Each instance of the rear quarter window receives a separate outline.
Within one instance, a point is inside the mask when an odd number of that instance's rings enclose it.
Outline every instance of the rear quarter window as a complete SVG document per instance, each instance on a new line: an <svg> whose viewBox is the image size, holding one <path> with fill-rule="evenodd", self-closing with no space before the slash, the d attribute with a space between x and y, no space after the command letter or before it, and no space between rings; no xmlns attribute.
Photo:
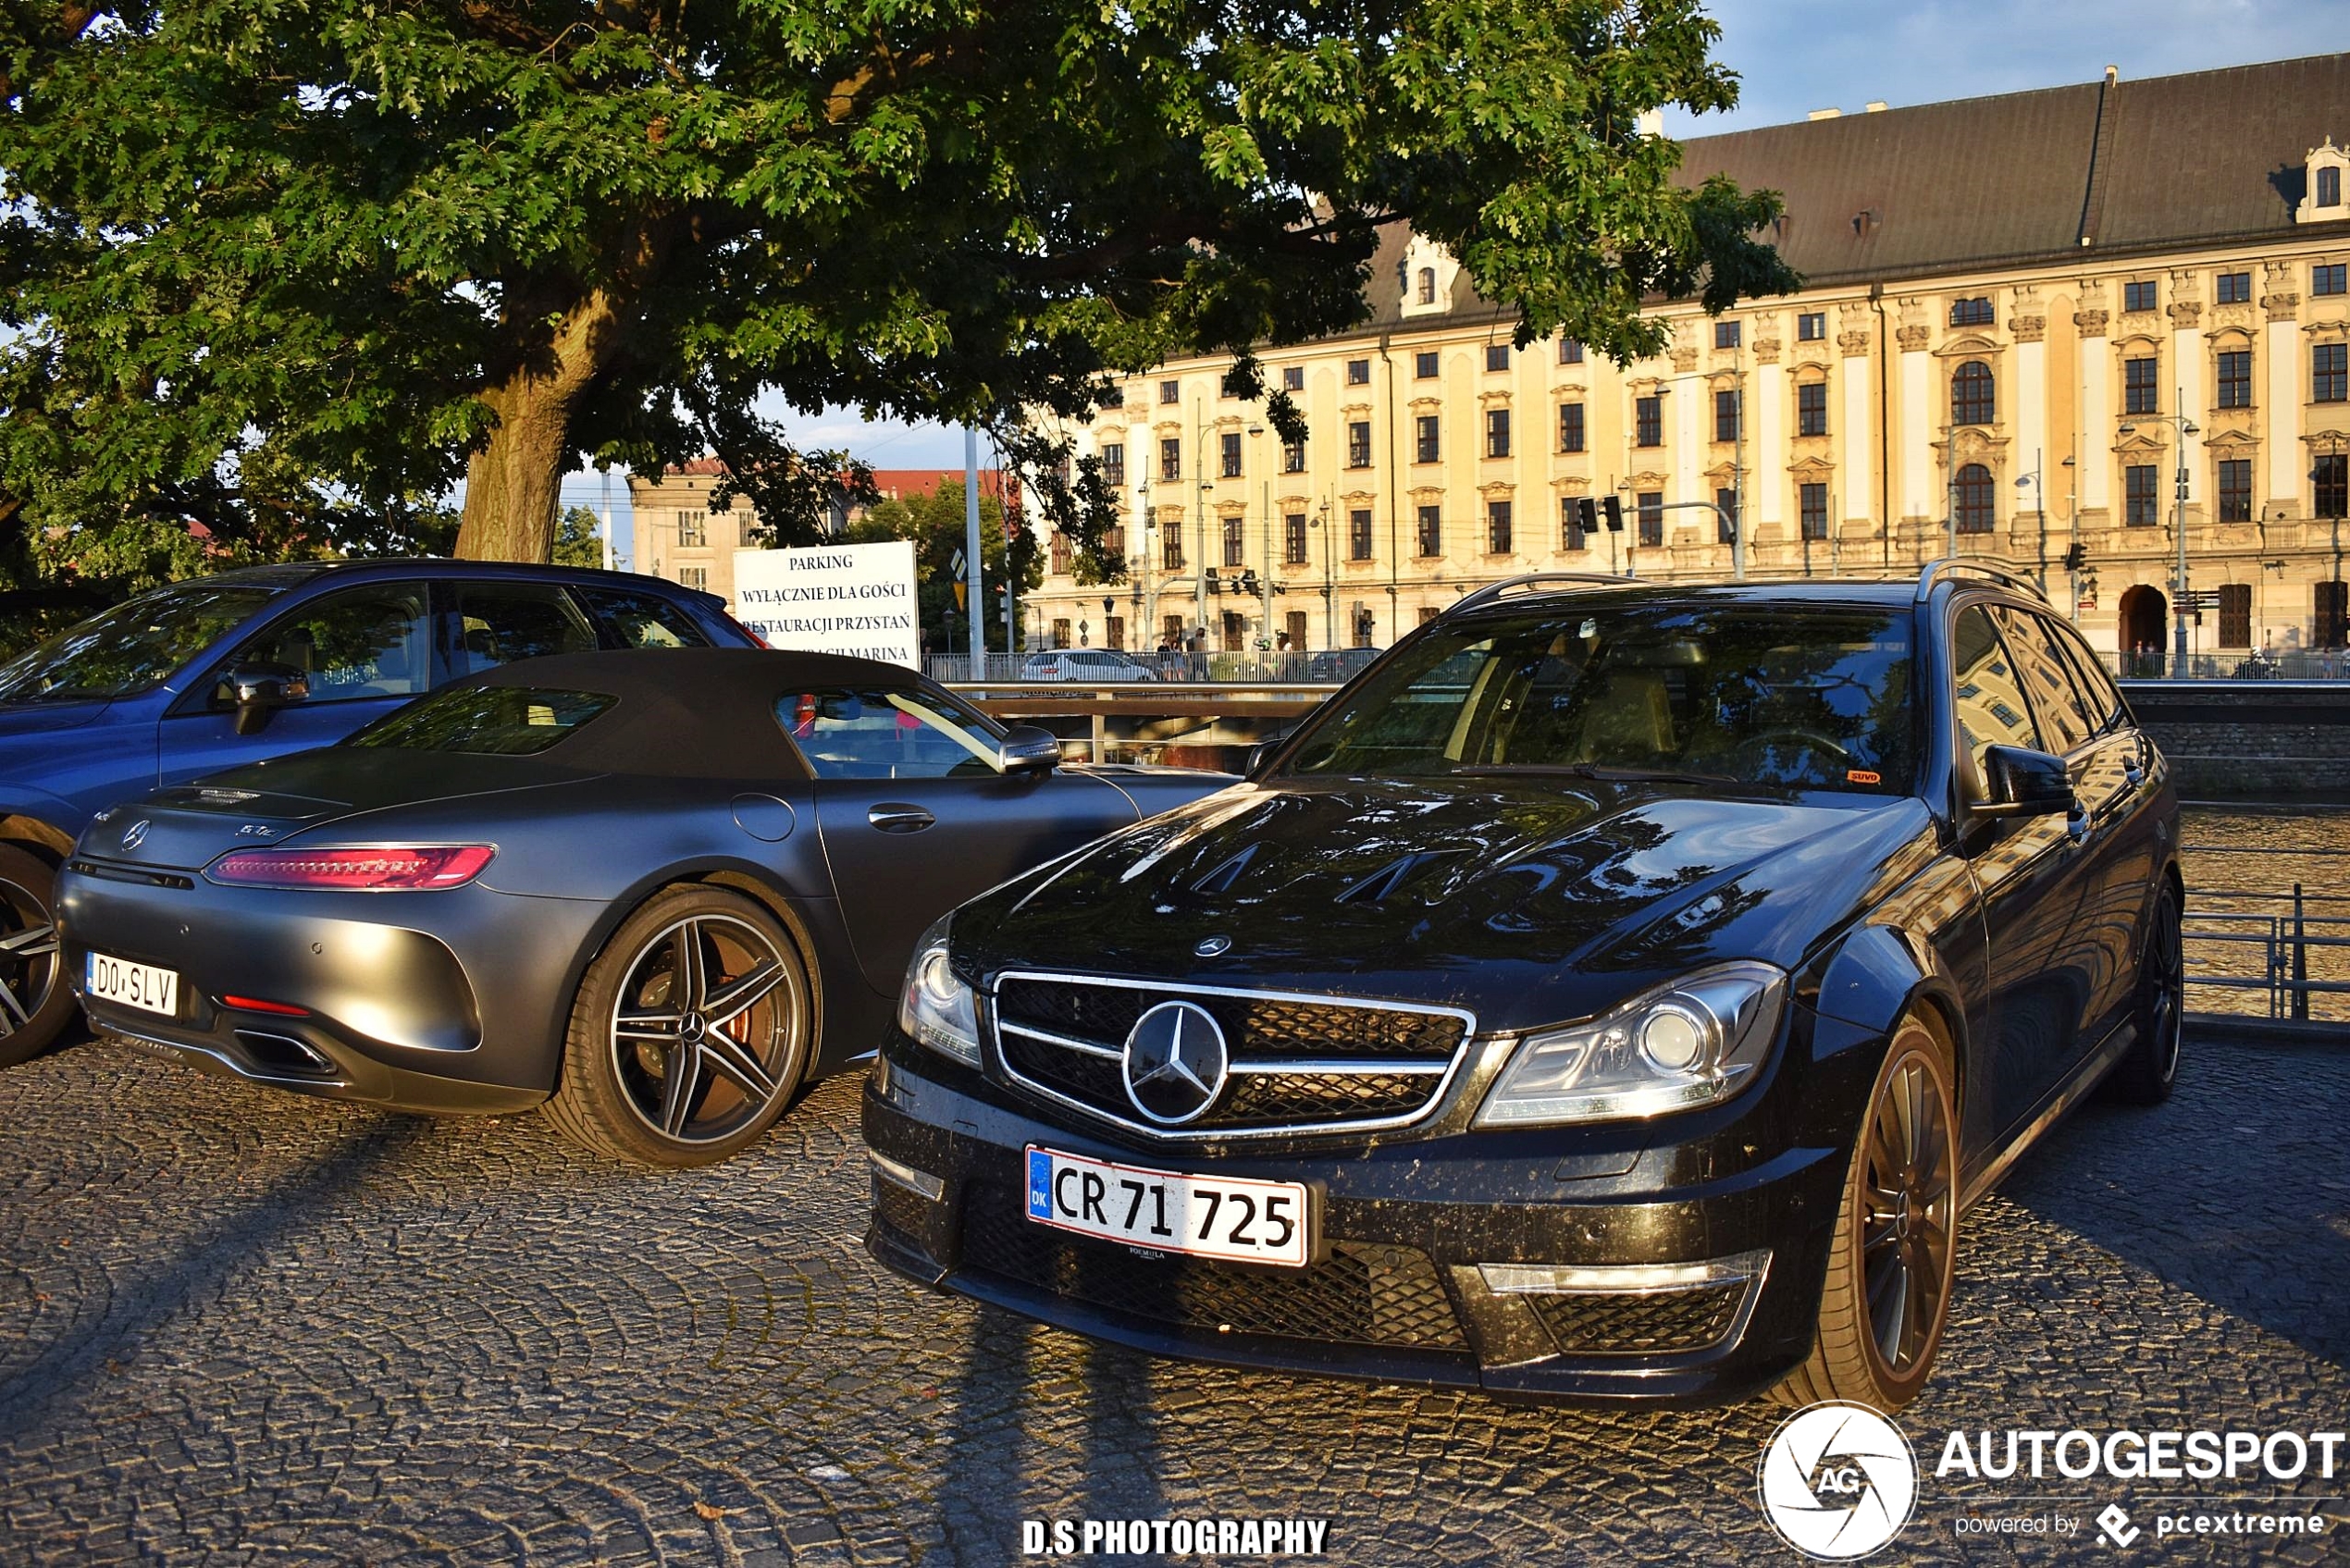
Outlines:
<svg viewBox="0 0 2350 1568"><path fill-rule="evenodd" d="M546 751L612 707L617 699L610 695L567 690L502 686L467 686L447 690L408 705L354 735L342 744L353 747L478 755L532 755Z"/></svg>

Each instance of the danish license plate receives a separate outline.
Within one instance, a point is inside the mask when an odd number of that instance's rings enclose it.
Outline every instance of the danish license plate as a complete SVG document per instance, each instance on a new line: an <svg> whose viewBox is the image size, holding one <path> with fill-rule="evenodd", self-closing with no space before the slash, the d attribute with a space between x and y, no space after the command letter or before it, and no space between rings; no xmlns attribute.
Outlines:
<svg viewBox="0 0 2350 1568"><path fill-rule="evenodd" d="M92 952L87 955L83 990L86 997L167 1016L177 1015L179 978L175 971Z"/></svg>
<svg viewBox="0 0 2350 1568"><path fill-rule="evenodd" d="M1030 1220L1079 1233L1156 1251L1302 1268L1308 1262L1309 1191L1303 1183L1194 1176L1107 1162L1029 1146L1027 1156L1026 1211Z"/></svg>

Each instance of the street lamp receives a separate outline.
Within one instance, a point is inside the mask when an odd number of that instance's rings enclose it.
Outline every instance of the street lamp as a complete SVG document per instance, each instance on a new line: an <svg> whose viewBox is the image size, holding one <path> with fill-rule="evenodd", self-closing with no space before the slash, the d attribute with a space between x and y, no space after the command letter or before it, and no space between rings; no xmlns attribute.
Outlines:
<svg viewBox="0 0 2350 1568"><path fill-rule="evenodd" d="M2184 678L2189 657L2189 625L2186 606L2187 582L2187 557L2184 512L2188 487L2188 472L2184 444L2185 438L2200 433L2198 425L2182 415L2146 414L2119 426L2120 434L2132 434L2139 422L2162 424L2175 428L2181 439L2174 482L2174 533L2176 540L2176 561L2172 588L2172 608L2174 618L2174 645L2172 678ZM2179 389L2180 401L2183 404L2183 389Z"/></svg>
<svg viewBox="0 0 2350 1568"><path fill-rule="evenodd" d="M1334 596L1334 568L1332 557L1332 537L1327 525L1331 502L1326 498L1317 503L1317 515L1310 524L1311 527L1321 531L1324 544L1325 570L1325 584L1321 593L1325 602L1325 648L1335 648Z"/></svg>
<svg viewBox="0 0 2350 1568"><path fill-rule="evenodd" d="M2043 596L2047 590L2047 529L2043 486L2043 473L2044 451L2035 448L2035 466L2029 473L2019 476L2014 483L2019 490L2029 488L2034 494L2034 507L2038 524L2037 577Z"/></svg>

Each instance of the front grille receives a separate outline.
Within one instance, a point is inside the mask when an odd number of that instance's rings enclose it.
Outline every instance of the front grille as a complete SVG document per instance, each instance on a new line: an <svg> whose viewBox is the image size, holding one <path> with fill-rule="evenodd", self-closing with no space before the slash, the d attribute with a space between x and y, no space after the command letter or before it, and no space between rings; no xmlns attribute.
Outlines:
<svg viewBox="0 0 2350 1568"><path fill-rule="evenodd" d="M1717 1344L1730 1332L1751 1281L1739 1278L1717 1284L1645 1293L1587 1292L1531 1294L1526 1297L1562 1352L1570 1355L1659 1354L1697 1351Z"/></svg>
<svg viewBox="0 0 2350 1568"><path fill-rule="evenodd" d="M872 1179L874 1216L883 1225L909 1237L919 1239L924 1234L928 1219L936 1205L897 1182L876 1175Z"/></svg>
<svg viewBox="0 0 2350 1568"><path fill-rule="evenodd" d="M1013 1077L1129 1128L1171 1137L1279 1130L1294 1128L1401 1124L1425 1113L1441 1093L1470 1031L1468 1019L1457 1013L1423 1011L1381 1005L1202 989L1145 987L1070 977L1007 975L996 985L993 1016L999 1055ZM1126 1093L1120 1054L1136 1021L1152 1006L1177 998L1195 1003L1215 1018L1229 1048L1231 1073L1206 1111L1173 1129L1140 1117Z"/></svg>
<svg viewBox="0 0 2350 1568"><path fill-rule="evenodd" d="M1417 1250L1348 1242L1333 1242L1329 1258L1300 1270L1250 1270L1178 1255L1149 1256L1129 1247L1070 1235L1025 1219L1016 1193L1001 1188L976 1188L966 1205L962 1266L1114 1311L1193 1330L1461 1352L1468 1348L1432 1263Z"/></svg>

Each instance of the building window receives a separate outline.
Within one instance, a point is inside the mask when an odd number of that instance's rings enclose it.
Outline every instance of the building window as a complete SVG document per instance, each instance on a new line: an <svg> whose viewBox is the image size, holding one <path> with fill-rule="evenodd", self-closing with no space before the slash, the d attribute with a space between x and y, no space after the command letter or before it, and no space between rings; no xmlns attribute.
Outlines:
<svg viewBox="0 0 2350 1568"><path fill-rule="evenodd" d="M2219 520L2222 522L2252 522L2252 464L2250 460L2221 460L2219 465Z"/></svg>
<svg viewBox="0 0 2350 1568"><path fill-rule="evenodd" d="M1416 418L1415 461L1421 463L1433 463L1440 461L1439 417L1435 415L1420 415Z"/></svg>
<svg viewBox="0 0 2350 1568"><path fill-rule="evenodd" d="M1180 481L1181 475L1181 447L1180 438L1165 438L1160 440L1160 460L1161 478L1163 482Z"/></svg>
<svg viewBox="0 0 2350 1568"><path fill-rule="evenodd" d="M2339 167L2328 167L2318 170L2316 176L2316 190L2314 205L2320 207L2333 207L2342 205L2342 172Z"/></svg>
<svg viewBox="0 0 2350 1568"><path fill-rule="evenodd" d="M2152 464L2134 464L2125 468L2125 524L2135 526L2149 526L2158 523L2158 469Z"/></svg>
<svg viewBox="0 0 2350 1568"><path fill-rule="evenodd" d="M1283 389L1289 391L1303 391L1305 385L1305 370L1303 366L1287 366L1282 369L1282 380Z"/></svg>
<svg viewBox="0 0 2350 1568"><path fill-rule="evenodd" d="M1125 448L1123 443L1104 443L1100 449L1101 474L1105 483L1113 488L1122 488L1126 483L1125 462Z"/></svg>
<svg viewBox="0 0 2350 1568"><path fill-rule="evenodd" d="M2128 414L2150 414L2158 412L2158 361L2151 357L2128 358L2124 363L2125 379L2124 413Z"/></svg>
<svg viewBox="0 0 2350 1568"><path fill-rule="evenodd" d="M1441 508L1436 505L1422 505L1417 508L1417 552L1422 557L1433 557L1442 552L1441 537Z"/></svg>
<svg viewBox="0 0 2350 1568"><path fill-rule="evenodd" d="M1800 486L1800 515L1802 538L1824 541L1827 537L1827 486L1824 483L1804 483Z"/></svg>
<svg viewBox="0 0 2350 1568"><path fill-rule="evenodd" d="M1987 426L1995 421L1996 406L1993 375L1988 365L1982 361L1968 361L1959 366L1952 377L1952 423L1957 426Z"/></svg>
<svg viewBox="0 0 2350 1568"><path fill-rule="evenodd" d="M1222 564L1228 567L1238 567L1243 564L1243 519L1236 516L1222 519Z"/></svg>
<svg viewBox="0 0 2350 1568"><path fill-rule="evenodd" d="M707 591L708 568L700 566L689 566L677 568L679 585L691 589Z"/></svg>
<svg viewBox="0 0 2350 1568"><path fill-rule="evenodd" d="M1307 560L1307 517L1303 513L1289 513L1283 519L1284 549L1284 563L1288 565L1304 565Z"/></svg>
<svg viewBox="0 0 2350 1568"><path fill-rule="evenodd" d="M1797 434L1801 437L1819 437L1827 435L1827 388L1824 382L1807 382L1797 386Z"/></svg>
<svg viewBox="0 0 2350 1568"><path fill-rule="evenodd" d="M1415 375L1417 379L1434 379L1440 375L1439 353L1433 351L1423 351L1415 354Z"/></svg>
<svg viewBox="0 0 2350 1568"><path fill-rule="evenodd" d="M1664 542L1663 493L1658 491L1642 491L1636 494L1639 543L1646 547L1660 547Z"/></svg>
<svg viewBox="0 0 2350 1568"><path fill-rule="evenodd" d="M1565 453L1579 453L1586 450L1585 405L1579 401L1559 404L1559 451Z"/></svg>
<svg viewBox="0 0 2350 1568"><path fill-rule="evenodd" d="M1436 273L1432 267L1422 267L1417 271L1416 292L1417 302L1423 304L1432 304L1436 302Z"/></svg>
<svg viewBox="0 0 2350 1568"><path fill-rule="evenodd" d="M1636 399L1635 444L1640 447L1657 447L1662 445L1662 396L1651 395Z"/></svg>
<svg viewBox="0 0 2350 1568"><path fill-rule="evenodd" d="M1305 466L1305 442L1302 441L1284 442L1282 446L1282 472L1289 474L1304 473Z"/></svg>
<svg viewBox="0 0 2350 1568"><path fill-rule="evenodd" d="M1367 468L1371 465L1371 426L1367 421L1355 421L1348 423L1348 467L1356 469Z"/></svg>
<svg viewBox="0 0 2350 1568"><path fill-rule="evenodd" d="M2217 404L2223 409L2252 407L2252 354L2246 350L2221 352L2217 357Z"/></svg>
<svg viewBox="0 0 2350 1568"><path fill-rule="evenodd" d="M1511 350L1508 344L1488 344L1484 351L1485 369L1489 372L1507 371L1510 367Z"/></svg>
<svg viewBox="0 0 2350 1568"><path fill-rule="evenodd" d="M1242 474L1242 435L1237 432L1221 433L1219 441L1220 476L1228 478L1239 477Z"/></svg>
<svg viewBox="0 0 2350 1568"><path fill-rule="evenodd" d="M1345 364L1345 378L1348 385L1367 385L1370 380L1370 361L1367 358L1348 360Z"/></svg>
<svg viewBox="0 0 2350 1568"><path fill-rule="evenodd" d="M1504 458L1510 454L1510 411L1505 407L1486 410L1485 418L1485 455L1489 458Z"/></svg>
<svg viewBox="0 0 2350 1568"><path fill-rule="evenodd" d="M1713 395L1713 406L1715 427L1714 440L1718 442L1737 442L1741 437L1741 394L1737 389L1716 389Z"/></svg>
<svg viewBox="0 0 2350 1568"><path fill-rule="evenodd" d="M1114 650L1123 651L1126 647L1125 628L1126 623L1124 617L1112 615L1105 618L1105 647Z"/></svg>
<svg viewBox="0 0 2350 1568"><path fill-rule="evenodd" d="M1162 526L1162 568L1169 571L1181 571L1185 563L1181 525L1170 523Z"/></svg>
<svg viewBox="0 0 2350 1568"><path fill-rule="evenodd" d="M1059 530L1054 530L1049 537L1050 570L1054 574L1068 574L1070 563L1070 550L1068 539Z"/></svg>
<svg viewBox="0 0 2350 1568"><path fill-rule="evenodd" d="M2350 291L2350 264L2338 263L2313 266L2311 293L2315 296L2339 296Z"/></svg>
<svg viewBox="0 0 2350 1568"><path fill-rule="evenodd" d="M737 543L741 548L754 548L759 542L761 526L755 515L746 515L738 520ZM845 525L845 518L835 524L828 517L828 525L837 530L839 526Z"/></svg>
<svg viewBox="0 0 2350 1568"><path fill-rule="evenodd" d="M1568 552L1582 552L1588 549L1588 536L1582 525L1581 498L1562 495L1560 499L1561 521L1561 549Z"/></svg>
<svg viewBox="0 0 2350 1568"><path fill-rule="evenodd" d="M2350 343L2315 344L2312 349L2312 369L2311 400L2317 402L2339 402L2350 400Z"/></svg>
<svg viewBox="0 0 2350 1568"><path fill-rule="evenodd" d="M2215 281L2215 296L2217 302L2221 304L2249 302L2251 299L2250 273L2245 271L2218 273Z"/></svg>
<svg viewBox="0 0 2350 1568"><path fill-rule="evenodd" d="M1713 325L1713 345L1718 350L1737 349L1740 346L1742 340L1742 323L1738 321L1716 321Z"/></svg>
<svg viewBox="0 0 2350 1568"><path fill-rule="evenodd" d="M1219 378L1219 398L1233 399L1243 395L1243 385L1236 369L1226 373Z"/></svg>
<svg viewBox="0 0 2350 1568"><path fill-rule="evenodd" d="M2341 518L2350 514L2350 455L2335 453L2317 456L2313 468L2315 515L2320 518Z"/></svg>
<svg viewBox="0 0 2350 1568"><path fill-rule="evenodd" d="M1159 401L1163 406L1180 403L1181 385L1180 380L1162 380L1159 384Z"/></svg>
<svg viewBox="0 0 2350 1568"><path fill-rule="evenodd" d="M1370 561L1372 554L1372 512L1367 509L1355 509L1349 512L1349 561Z"/></svg>
<svg viewBox="0 0 2350 1568"><path fill-rule="evenodd" d="M2252 590L2248 583L2221 584L2218 589L2219 626L2219 646L2225 648L2248 648L2251 644L2251 622Z"/></svg>
<svg viewBox="0 0 2350 1568"><path fill-rule="evenodd" d="M1509 554L1513 548L1513 527L1512 502L1504 500L1488 501L1488 552L1493 554Z"/></svg>
<svg viewBox="0 0 2350 1568"><path fill-rule="evenodd" d="M1559 341L1558 363L1562 364L1581 364L1585 359L1584 347L1579 340L1563 337Z"/></svg>
<svg viewBox="0 0 2350 1568"><path fill-rule="evenodd" d="M1826 315L1824 312L1799 314L1797 317L1797 337L1800 341L1820 341L1825 339Z"/></svg>
<svg viewBox="0 0 2350 1568"><path fill-rule="evenodd" d="M1101 551L1105 559L1112 561L1122 561L1125 556L1126 530L1122 524L1105 528Z"/></svg>
<svg viewBox="0 0 2350 1568"><path fill-rule="evenodd" d="M1949 315L1949 325L1953 327L1982 326L1991 325L1994 320L1993 307L1988 297L1975 297L1954 301Z"/></svg>
<svg viewBox="0 0 2350 1568"><path fill-rule="evenodd" d="M677 545L682 548L704 548L707 544L707 530L706 511L680 511L677 515Z"/></svg>
<svg viewBox="0 0 2350 1568"><path fill-rule="evenodd" d="M1292 611L1285 613L1285 623L1288 645L1291 648L1302 651L1305 648L1307 636L1307 613L1303 611Z"/></svg>
<svg viewBox="0 0 2350 1568"><path fill-rule="evenodd" d="M1375 617L1367 604L1358 600L1354 605L1354 646L1360 648L1372 648L1376 630Z"/></svg>
<svg viewBox="0 0 2350 1568"><path fill-rule="evenodd" d="M1735 542L1739 516L1738 491L1733 488L1720 488L1716 489L1715 501L1717 530L1717 542L1726 545Z"/></svg>
<svg viewBox="0 0 2350 1568"><path fill-rule="evenodd" d="M1959 468L1954 482L1954 499L1957 530L1961 533L1989 533L1994 527L1994 503L1992 477L1987 467L1979 463L1969 463Z"/></svg>
<svg viewBox="0 0 2350 1568"><path fill-rule="evenodd" d="M2151 311L2157 308L2157 284L2151 280L2124 282L2123 290L2123 309L2129 312Z"/></svg>
<svg viewBox="0 0 2350 1568"><path fill-rule="evenodd" d="M2350 637L2350 583L2336 579L2314 583L2314 625L2312 642L2318 648L2341 648Z"/></svg>
<svg viewBox="0 0 2350 1568"><path fill-rule="evenodd" d="M1181 648L1184 638L1184 618L1180 612L1162 615L1162 636L1169 646Z"/></svg>

